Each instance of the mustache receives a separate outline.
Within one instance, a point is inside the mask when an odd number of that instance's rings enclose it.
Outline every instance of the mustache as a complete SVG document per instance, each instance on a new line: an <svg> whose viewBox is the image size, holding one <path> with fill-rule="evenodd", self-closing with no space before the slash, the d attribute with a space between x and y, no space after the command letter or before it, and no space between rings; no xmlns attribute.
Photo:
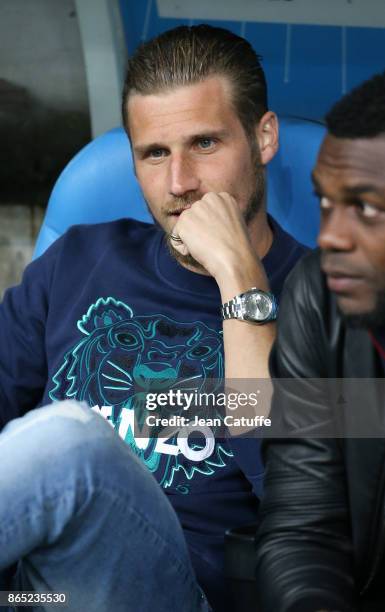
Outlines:
<svg viewBox="0 0 385 612"><path fill-rule="evenodd" d="M162 208L162 213L169 215L180 213L195 202L202 199L204 193L193 192L195 193L188 193L183 196L179 197L175 197L164 204Z"/></svg>
<svg viewBox="0 0 385 612"><path fill-rule="evenodd" d="M356 277L360 275L360 271L344 260L343 256L335 254L327 253L321 253L321 258L320 262L322 271L327 275L337 276Z"/></svg>

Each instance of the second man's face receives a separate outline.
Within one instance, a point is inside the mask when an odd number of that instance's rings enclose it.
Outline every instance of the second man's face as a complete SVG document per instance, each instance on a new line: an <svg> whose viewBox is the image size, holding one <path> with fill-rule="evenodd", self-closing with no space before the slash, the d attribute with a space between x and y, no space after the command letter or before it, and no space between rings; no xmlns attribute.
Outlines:
<svg viewBox="0 0 385 612"><path fill-rule="evenodd" d="M228 81L224 77L213 76L199 83L176 88L153 95L131 95L128 104L129 128L137 177L151 212L154 217L166 232L170 233L183 210L209 192L226 192L233 196L244 213L257 200L257 209L263 199L264 187L263 169L252 154L250 143L231 103L231 95Z"/></svg>
<svg viewBox="0 0 385 612"><path fill-rule="evenodd" d="M322 251L322 266L329 289L335 294L340 309L352 324L372 327L385 324L385 179L384 171L385 159L385 136L367 139L348 139L338 138L328 135L323 142L313 176L316 189L319 193L321 205L321 226L318 242Z"/></svg>

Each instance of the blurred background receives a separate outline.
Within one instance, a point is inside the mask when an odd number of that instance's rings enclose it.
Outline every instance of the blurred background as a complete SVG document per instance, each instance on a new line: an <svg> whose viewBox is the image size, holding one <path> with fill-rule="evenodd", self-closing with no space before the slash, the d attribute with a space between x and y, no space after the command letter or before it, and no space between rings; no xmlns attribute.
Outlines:
<svg viewBox="0 0 385 612"><path fill-rule="evenodd" d="M55 181L70 159L92 138L120 124L120 97L126 60L138 44L165 30L180 24L192 25L203 22L226 27L247 38L262 57L269 87L270 108L279 114L321 120L331 104L345 92L375 73L384 71L385 25L384 0L236 0L98 0L0 0L0 297L6 288L18 282L24 268L32 256L34 243Z"/></svg>

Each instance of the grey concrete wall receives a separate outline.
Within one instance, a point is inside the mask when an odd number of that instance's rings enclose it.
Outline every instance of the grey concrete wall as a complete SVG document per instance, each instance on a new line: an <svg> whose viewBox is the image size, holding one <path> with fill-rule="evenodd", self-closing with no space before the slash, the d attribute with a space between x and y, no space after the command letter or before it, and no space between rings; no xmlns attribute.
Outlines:
<svg viewBox="0 0 385 612"><path fill-rule="evenodd" d="M36 101L53 109L82 111L87 112L88 102L82 51L74 0L1 0L0 7L0 74L2 78L17 86L25 88Z"/></svg>
<svg viewBox="0 0 385 612"><path fill-rule="evenodd" d="M46 206L49 193L59 173L73 156L90 138L90 127L87 88L82 46L74 0L0 0L0 204L14 202Z"/></svg>
<svg viewBox="0 0 385 612"><path fill-rule="evenodd" d="M44 211L42 208L38 207L18 205L0 206L0 301L6 289L20 282L24 269L31 259L36 238L38 232L41 224Z"/></svg>

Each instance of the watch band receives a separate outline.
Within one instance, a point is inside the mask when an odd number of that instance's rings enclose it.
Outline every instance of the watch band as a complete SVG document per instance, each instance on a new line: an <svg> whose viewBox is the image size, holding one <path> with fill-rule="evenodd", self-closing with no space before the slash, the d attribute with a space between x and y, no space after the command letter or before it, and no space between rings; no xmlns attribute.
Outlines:
<svg viewBox="0 0 385 612"><path fill-rule="evenodd" d="M227 302L222 305L221 310L223 320L231 319L234 318L238 319L243 320L242 308L242 304L240 296L236 296Z"/></svg>

